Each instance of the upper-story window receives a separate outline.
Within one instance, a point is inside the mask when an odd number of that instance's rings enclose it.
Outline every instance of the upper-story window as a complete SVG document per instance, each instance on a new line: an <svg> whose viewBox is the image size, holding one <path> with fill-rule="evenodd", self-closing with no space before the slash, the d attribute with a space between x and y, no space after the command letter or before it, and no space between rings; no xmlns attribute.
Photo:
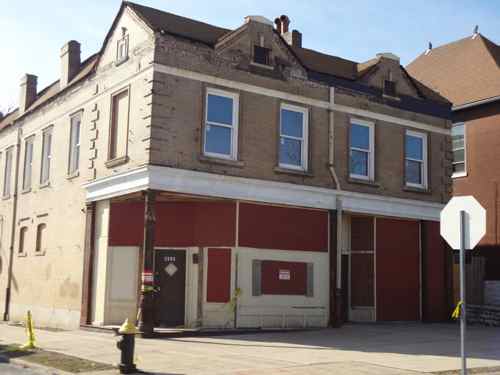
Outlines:
<svg viewBox="0 0 500 375"><path fill-rule="evenodd" d="M254 48L254 54L253 58L255 63L263 65L270 65L270 49L261 46L255 45Z"/></svg>
<svg viewBox="0 0 500 375"><path fill-rule="evenodd" d="M129 109L129 90L127 89L115 94L112 98L111 126L110 131L109 154L109 160L111 160L126 157L127 153L128 133Z"/></svg>
<svg viewBox="0 0 500 375"><path fill-rule="evenodd" d="M51 163L52 155L52 126L43 131L42 136L42 155L41 162L40 185L43 186L49 184L50 180Z"/></svg>
<svg viewBox="0 0 500 375"><path fill-rule="evenodd" d="M394 81L385 79L387 80L384 80L384 89L383 87L384 93L385 95L395 97L396 95L396 84Z"/></svg>
<svg viewBox="0 0 500 375"><path fill-rule="evenodd" d="M25 140L24 155L23 181L23 186L22 184L23 191L27 191L31 189L32 183L32 172L33 154L34 140L34 136L31 136Z"/></svg>
<svg viewBox="0 0 500 375"><path fill-rule="evenodd" d="M129 41L129 37L126 28L122 27L122 36L117 42L117 50L116 63L119 64L127 60L128 59Z"/></svg>
<svg viewBox="0 0 500 375"><path fill-rule="evenodd" d="M206 97L206 113L204 135L204 145L203 149L205 155L235 160L237 159L238 134L238 95L236 94L214 89L208 89Z"/></svg>
<svg viewBox="0 0 500 375"><path fill-rule="evenodd" d="M352 119L350 129L350 177L352 178L368 180L372 181L374 178L374 124L363 120Z"/></svg>
<svg viewBox="0 0 500 375"><path fill-rule="evenodd" d="M279 158L279 166L285 168L297 169L302 170L307 170L308 152L308 109L284 104L281 106L280 121L280 135Z"/></svg>
<svg viewBox="0 0 500 375"><path fill-rule="evenodd" d="M80 133L82 113L81 111L71 116L70 122L70 143L69 152L68 175L73 176L78 172L79 168L80 152Z"/></svg>
<svg viewBox="0 0 500 375"><path fill-rule="evenodd" d="M427 134L411 131L406 131L405 140L405 182L407 186L413 187L426 188L427 186Z"/></svg>
<svg viewBox="0 0 500 375"><path fill-rule="evenodd" d="M10 146L5 153L5 159L4 176L3 197L5 198L9 198L11 193L12 170L13 160L13 152L14 148Z"/></svg>
<svg viewBox="0 0 500 375"><path fill-rule="evenodd" d="M452 136L452 140L453 162L452 164L453 168L453 173L452 177L459 177L467 175L466 166L466 148L465 123L458 123L453 125L451 130Z"/></svg>
<svg viewBox="0 0 500 375"><path fill-rule="evenodd" d="M18 253L21 254L25 254L26 252L26 250L25 246L28 229L28 227L24 226L20 228L19 237L19 242Z"/></svg>

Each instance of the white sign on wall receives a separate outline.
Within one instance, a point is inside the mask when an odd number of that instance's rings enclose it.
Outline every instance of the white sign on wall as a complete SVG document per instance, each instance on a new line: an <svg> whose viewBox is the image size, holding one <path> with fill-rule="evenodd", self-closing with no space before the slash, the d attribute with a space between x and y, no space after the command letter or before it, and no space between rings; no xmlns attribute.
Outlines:
<svg viewBox="0 0 500 375"><path fill-rule="evenodd" d="M279 280L289 280L291 279L290 270L280 269L279 272Z"/></svg>

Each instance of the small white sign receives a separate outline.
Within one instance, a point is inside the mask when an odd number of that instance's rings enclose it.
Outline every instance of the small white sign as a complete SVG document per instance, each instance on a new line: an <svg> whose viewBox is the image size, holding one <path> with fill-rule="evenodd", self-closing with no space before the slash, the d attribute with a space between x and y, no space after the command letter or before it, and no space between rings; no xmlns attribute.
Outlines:
<svg viewBox="0 0 500 375"><path fill-rule="evenodd" d="M461 226L460 221L460 211L465 211L464 247L467 251L473 249L486 233L486 211L474 197L470 196L462 196L458 197L453 197L441 212L440 219L440 231L441 235L448 243L452 249L460 249Z"/></svg>
<svg viewBox="0 0 500 375"><path fill-rule="evenodd" d="M289 280L291 279L290 270L279 269L279 280Z"/></svg>

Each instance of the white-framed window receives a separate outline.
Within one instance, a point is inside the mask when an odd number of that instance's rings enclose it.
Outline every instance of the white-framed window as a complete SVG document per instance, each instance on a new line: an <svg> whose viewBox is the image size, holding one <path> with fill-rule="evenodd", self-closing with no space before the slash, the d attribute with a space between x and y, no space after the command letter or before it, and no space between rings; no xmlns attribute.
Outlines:
<svg viewBox="0 0 500 375"><path fill-rule="evenodd" d="M427 188L427 134L413 131L407 130L405 136L405 184L410 187Z"/></svg>
<svg viewBox="0 0 500 375"><path fill-rule="evenodd" d="M81 111L71 116L70 121L70 142L68 168L68 175L72 176L76 174L79 169L80 153L80 131L81 125L82 111Z"/></svg>
<svg viewBox="0 0 500 375"><path fill-rule="evenodd" d="M350 178L359 179L374 181L374 171L375 167L374 160L374 123L368 121L357 119L351 119L350 130Z"/></svg>
<svg viewBox="0 0 500 375"><path fill-rule="evenodd" d="M111 112L110 135L108 156L108 160L112 160L122 158L127 156L128 146L129 107L130 109L129 98L129 90L128 88L113 95L111 99Z"/></svg>
<svg viewBox="0 0 500 375"><path fill-rule="evenodd" d="M128 59L129 39L126 29L122 28L122 38L120 38L117 42L117 48L116 63L119 64L127 60Z"/></svg>
<svg viewBox="0 0 500 375"><path fill-rule="evenodd" d="M9 198L11 193L12 170L13 160L13 153L14 147L10 147L6 150L5 155L4 180L3 193L3 198Z"/></svg>
<svg viewBox="0 0 500 375"><path fill-rule="evenodd" d="M43 131L42 136L42 153L41 166L40 181L40 185L45 185L49 184L50 180L50 175L52 152L52 126Z"/></svg>
<svg viewBox="0 0 500 375"><path fill-rule="evenodd" d="M31 189L32 183L32 172L33 154L34 140L34 136L31 136L25 139L24 158L23 179L23 183L22 187L24 192Z"/></svg>
<svg viewBox="0 0 500 375"><path fill-rule="evenodd" d="M238 136L238 106L239 98L237 94L209 88L211 89L207 89L203 149L204 155L214 157L237 160Z"/></svg>
<svg viewBox="0 0 500 375"><path fill-rule="evenodd" d="M28 229L28 227L24 226L20 228L19 237L18 254L25 254L26 252L26 241Z"/></svg>
<svg viewBox="0 0 500 375"><path fill-rule="evenodd" d="M46 239L45 240L47 224L43 223L42 223L37 225L36 242L35 252L38 253L43 253L45 249L45 245Z"/></svg>
<svg viewBox="0 0 500 375"><path fill-rule="evenodd" d="M280 124L279 159L279 166L285 168L303 170L307 170L308 165L308 109L287 104L282 104L280 111Z"/></svg>
<svg viewBox="0 0 500 375"><path fill-rule="evenodd" d="M457 123L453 125L451 130L452 138L452 142L453 160L452 164L453 172L452 177L462 177L467 175L466 162L466 128L464 123Z"/></svg>

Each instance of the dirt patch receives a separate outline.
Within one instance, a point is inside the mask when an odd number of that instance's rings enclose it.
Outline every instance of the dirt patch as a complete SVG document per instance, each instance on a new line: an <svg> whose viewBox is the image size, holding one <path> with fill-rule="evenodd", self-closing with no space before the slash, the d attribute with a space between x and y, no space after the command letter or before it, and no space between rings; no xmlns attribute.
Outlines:
<svg viewBox="0 0 500 375"><path fill-rule="evenodd" d="M110 370L114 368L114 367L110 365L83 359L55 352L47 351L39 349L31 350L26 350L17 345L0 345L0 357L5 357L9 359L18 358L23 360L29 362L57 369L68 372L75 373Z"/></svg>

